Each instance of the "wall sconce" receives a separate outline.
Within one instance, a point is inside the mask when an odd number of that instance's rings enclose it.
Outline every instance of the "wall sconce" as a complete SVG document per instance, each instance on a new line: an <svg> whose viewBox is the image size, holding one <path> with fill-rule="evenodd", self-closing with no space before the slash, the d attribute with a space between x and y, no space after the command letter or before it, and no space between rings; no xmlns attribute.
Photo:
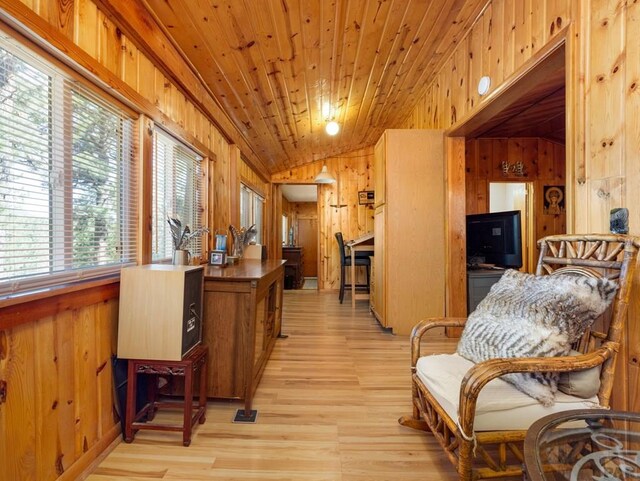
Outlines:
<svg viewBox="0 0 640 481"><path fill-rule="evenodd" d="M327 167L326 165L323 165L321 172L315 177L314 182L318 184L328 184L335 183L336 179L328 172Z"/></svg>
<svg viewBox="0 0 640 481"><path fill-rule="evenodd" d="M331 136L335 136L339 131L340 127L338 123L334 121L331 121L326 124L325 129L327 134Z"/></svg>
<svg viewBox="0 0 640 481"><path fill-rule="evenodd" d="M491 85L491 80L489 76L483 76L479 81L477 89L480 96L482 96L488 93Z"/></svg>

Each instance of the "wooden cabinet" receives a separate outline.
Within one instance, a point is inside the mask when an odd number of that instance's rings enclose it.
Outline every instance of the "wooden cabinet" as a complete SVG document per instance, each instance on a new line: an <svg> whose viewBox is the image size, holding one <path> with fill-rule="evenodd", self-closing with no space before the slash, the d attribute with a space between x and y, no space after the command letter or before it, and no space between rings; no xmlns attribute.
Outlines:
<svg viewBox="0 0 640 481"><path fill-rule="evenodd" d="M244 259L238 264L224 268L210 266L205 268L204 289L203 342L209 347L207 396L214 398L240 399L245 401L245 409L250 410L253 395L281 328L282 294L284 275L284 260L264 260Z"/></svg>
<svg viewBox="0 0 640 481"><path fill-rule="evenodd" d="M282 257L286 260L285 269L285 278L287 278L287 285L290 281L292 289L298 289L302 287L304 280L303 266L304 260L304 252L302 247L282 247Z"/></svg>
<svg viewBox="0 0 640 481"><path fill-rule="evenodd" d="M384 275L385 271L384 267L385 259L384 251L385 241L384 231L385 221L385 206L380 206L375 209L374 220L374 252L371 276L373 280L370 290L370 298L374 298L374 304L372 308L373 313L383 327L388 327L385 308L385 292Z"/></svg>
<svg viewBox="0 0 640 481"><path fill-rule="evenodd" d="M408 334L416 323L423 318L443 316L445 307L445 246L444 132L437 130L412 130L386 130L374 149L374 176L376 188L374 277L374 315L384 327L389 327L397 334Z"/></svg>
<svg viewBox="0 0 640 481"><path fill-rule="evenodd" d="M493 285L500 280L505 271L501 269L480 269L476 270L467 270L467 310L468 314L474 311L479 303L484 299Z"/></svg>

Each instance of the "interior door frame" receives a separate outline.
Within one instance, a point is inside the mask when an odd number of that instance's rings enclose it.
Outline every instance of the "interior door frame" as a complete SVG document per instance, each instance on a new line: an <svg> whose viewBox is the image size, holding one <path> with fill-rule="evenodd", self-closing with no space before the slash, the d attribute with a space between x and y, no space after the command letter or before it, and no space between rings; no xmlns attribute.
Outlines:
<svg viewBox="0 0 640 481"><path fill-rule="evenodd" d="M312 185L316 186L317 196L316 204L317 214L317 257L316 261L317 279L317 290L319 291L324 288L324 276L321 275L321 266L322 268L320 244L322 231L321 230L322 220L321 216L322 210L320 207L321 184L318 184L312 181L308 181L296 179L290 180L282 180L271 182L277 191L279 196L279 215L276 215L276 221L275 232L282 232L282 216L283 212L282 207L282 200L283 196L281 187L284 185ZM282 239L280 239L280 259L282 256Z"/></svg>
<svg viewBox="0 0 640 481"><path fill-rule="evenodd" d="M445 314L450 317L467 317L466 260L466 237L465 142L467 137L535 87L561 65L564 69L566 91L565 114L566 133L565 144L565 192L568 199L574 199L576 152L578 143L578 127L584 125L577 102L584 85L580 83L577 73L581 67L582 58L579 54L579 43L576 37L576 25L572 22L553 37L548 43L494 90L484 97L480 105L450 128L445 131L446 194L446 207L447 221L445 227L447 277L445 300ZM574 205L566 201L566 218L567 232L572 232L575 224ZM447 329L447 336L460 336L461 328Z"/></svg>

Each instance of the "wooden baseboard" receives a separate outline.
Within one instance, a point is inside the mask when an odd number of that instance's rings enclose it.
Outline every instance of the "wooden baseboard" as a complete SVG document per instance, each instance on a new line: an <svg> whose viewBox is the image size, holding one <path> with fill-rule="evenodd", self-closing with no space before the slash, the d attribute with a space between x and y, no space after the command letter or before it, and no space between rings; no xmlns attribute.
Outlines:
<svg viewBox="0 0 640 481"><path fill-rule="evenodd" d="M56 481L72 481L83 480L89 476L102 461L116 446L122 442L121 433L121 427L119 422L110 430L92 447L66 471L62 475L58 477Z"/></svg>

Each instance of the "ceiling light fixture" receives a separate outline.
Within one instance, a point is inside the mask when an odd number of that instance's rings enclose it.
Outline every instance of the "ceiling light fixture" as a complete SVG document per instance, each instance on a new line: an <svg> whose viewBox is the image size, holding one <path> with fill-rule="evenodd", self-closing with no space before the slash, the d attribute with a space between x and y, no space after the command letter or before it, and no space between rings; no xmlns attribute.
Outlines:
<svg viewBox="0 0 640 481"><path fill-rule="evenodd" d="M335 183L336 179L328 172L327 167L328 166L324 165L323 166L320 173L315 177L314 182L318 184L328 184Z"/></svg>
<svg viewBox="0 0 640 481"><path fill-rule="evenodd" d="M339 131L340 127L338 123L334 121L329 121L326 125L325 129L327 134L331 136L335 136Z"/></svg>
<svg viewBox="0 0 640 481"><path fill-rule="evenodd" d="M491 85L491 80L489 76L484 76L479 80L478 87L478 94L482 96L488 93Z"/></svg>

